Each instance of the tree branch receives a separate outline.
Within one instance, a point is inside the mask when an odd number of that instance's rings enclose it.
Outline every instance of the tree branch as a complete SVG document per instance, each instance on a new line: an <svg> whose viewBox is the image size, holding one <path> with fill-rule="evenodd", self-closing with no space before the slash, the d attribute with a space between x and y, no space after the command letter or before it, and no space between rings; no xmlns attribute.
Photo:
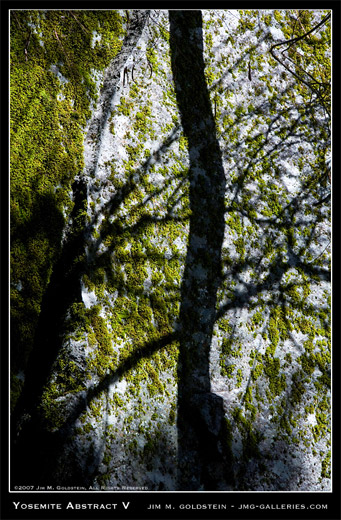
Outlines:
<svg viewBox="0 0 341 520"><path fill-rule="evenodd" d="M282 54L287 51L293 44L305 38L309 35L327 22L327 20L331 18L331 14L328 14L322 21L310 30L303 35L289 40L282 41L271 46L270 51L273 58L277 61L289 72L299 81L312 90L321 101L326 111L330 117L329 111L325 105L323 97L319 90L314 87L313 84L305 80L292 70L274 53L274 49L283 45L290 45L280 53ZM323 86L323 84L319 82L308 73L304 71L309 77L313 79L314 83L318 84L319 86ZM304 70L303 68L296 64L287 56L285 57L297 66Z"/></svg>

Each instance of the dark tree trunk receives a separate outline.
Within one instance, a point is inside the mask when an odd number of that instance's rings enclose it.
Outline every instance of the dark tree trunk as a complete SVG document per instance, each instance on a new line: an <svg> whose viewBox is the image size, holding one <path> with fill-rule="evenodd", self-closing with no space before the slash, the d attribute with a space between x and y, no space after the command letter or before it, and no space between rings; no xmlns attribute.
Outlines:
<svg viewBox="0 0 341 520"><path fill-rule="evenodd" d="M180 350L178 374L178 392L179 490L209 489L213 490L226 489L230 480L228 470L230 455L228 447L228 434L225 421L222 398L211 393L210 376L210 348L216 315L217 293L222 276L221 253L224 237L224 206L226 182L220 149L216 136L215 123L204 73L202 22L201 11L169 11L171 62L178 106L185 135L188 141L190 164L189 172L191 217L189 238L185 268L182 284L179 331L180 337Z"/></svg>

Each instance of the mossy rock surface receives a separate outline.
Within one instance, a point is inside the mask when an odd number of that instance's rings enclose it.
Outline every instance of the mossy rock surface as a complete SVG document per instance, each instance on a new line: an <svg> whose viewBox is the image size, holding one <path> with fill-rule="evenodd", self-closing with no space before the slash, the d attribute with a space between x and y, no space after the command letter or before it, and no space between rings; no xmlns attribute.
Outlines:
<svg viewBox="0 0 341 520"><path fill-rule="evenodd" d="M179 320L185 268L194 273L196 294L206 291L207 270L214 255L203 226L190 227L193 203L189 172L197 150L190 149L177 104L169 42L168 11L143 12L107 11L14 11L11 16L12 104L11 210L12 222L13 400L20 394L22 384L15 374L26 369L26 362L33 345L43 297L68 236L78 227L84 231L84 250L72 260L81 267L79 298L68 307L60 348L39 404L45 427L52 434L67 433L66 450L59 465L62 469L73 452L82 480L97 490L129 487L176 491L178 483L177 393L179 386ZM215 312L215 321L210 341L209 374L211 391L225 410L224 439L233 474L228 490L281 491L328 491L330 487L330 215L328 161L330 150L329 86L330 74L330 22L325 23L311 40L303 39L296 45L296 75L306 68L323 86L323 101L272 57L269 47L292 36L295 13L290 10L204 10L202 39L206 81L226 180L224 234L221 255L220 283L215 308L201 313L201 325ZM300 11L301 26L309 30L329 13L318 10ZM196 171L197 189L205 207L210 207L207 172ZM86 187L77 216L71 212L76 202L71 186L79 177ZM187 294L194 318L200 310ZM189 240L195 255L186 258ZM201 343L199 330L193 344Z"/></svg>

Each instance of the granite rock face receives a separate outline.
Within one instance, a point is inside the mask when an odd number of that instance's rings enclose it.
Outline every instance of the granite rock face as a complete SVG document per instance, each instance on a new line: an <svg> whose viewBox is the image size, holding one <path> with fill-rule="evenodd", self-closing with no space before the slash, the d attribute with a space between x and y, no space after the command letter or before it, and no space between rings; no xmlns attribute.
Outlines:
<svg viewBox="0 0 341 520"><path fill-rule="evenodd" d="M63 231L61 259L76 266L63 282L63 293L71 291L63 305L55 348L31 405L24 405L26 430L38 431L46 464L37 462L36 482L48 478L56 485L77 485L96 490L186 490L330 491L330 199L330 123L327 94L321 100L294 63L295 76L271 56L270 46L290 38L288 27L291 11L234 11L206 10L188 17L161 11L138 10L120 14L125 32L121 46L107 68L96 76L97 97L84 128L83 168L75 177L70 199L75 206ZM313 76L329 68L328 20L314 34L323 52L318 69L315 55L305 47L304 38L296 44L294 57ZM318 24L326 14L314 9L305 21L308 30ZM42 336L40 352L49 349L49 328ZM55 452L44 448L54 442ZM22 425L17 439L26 434Z"/></svg>

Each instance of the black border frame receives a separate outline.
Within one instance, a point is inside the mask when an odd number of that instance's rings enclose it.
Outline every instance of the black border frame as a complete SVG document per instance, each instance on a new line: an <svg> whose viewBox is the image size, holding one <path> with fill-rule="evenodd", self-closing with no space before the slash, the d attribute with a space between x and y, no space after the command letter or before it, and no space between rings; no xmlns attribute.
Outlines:
<svg viewBox="0 0 341 520"><path fill-rule="evenodd" d="M242 0L227 3L215 0L178 2L172 1L141 1L137 2L100 0L96 2L78 0L54 2L39 0L1 1L1 34L2 80L0 84L2 96L2 122L5 128L1 142L5 166L1 176L1 222L2 228L0 248L1 282L1 330L2 334L1 363L2 372L1 385L1 459L0 503L2 520L23 519L57 519L61 520L108 519L122 520L139 519L227 519L232 520L260 518L266 519L315 520L341 520L340 445L340 362L338 326L336 316L338 312L337 297L340 286L336 251L339 228L339 197L338 186L340 166L340 121L341 115L339 102L340 90L341 0L302 0L298 1ZM333 398L333 492L328 492L229 492L115 492L111 493L95 492L82 493L76 492L23 492L9 492L8 471L8 349L8 249L8 189L9 179L7 175L9 154L8 135L8 89L9 81L8 58L8 12L12 9L35 9L44 8L55 9L72 8L73 3L77 9L115 9L131 7L158 9L181 9L268 8L272 5L277 9L304 8L329 9L333 10L333 104L332 108L333 148L333 188L332 193L333 215L332 285L333 297L332 311L333 315L333 384L332 388ZM61 504L60 509L15 509L13 502L28 504ZM87 504L117 504L116 508L95 510L81 507ZM203 509L204 504L226 504L226 509ZM327 505L328 509L310 509L311 504ZM180 509L181 504L193 505L192 509ZM239 509L241 504L249 505L249 509ZM66 507L70 502L74 505L74 509ZM150 505L161 507L149 509ZM123 503L130 505L126 510ZM265 510L261 505L268 505Z"/></svg>

